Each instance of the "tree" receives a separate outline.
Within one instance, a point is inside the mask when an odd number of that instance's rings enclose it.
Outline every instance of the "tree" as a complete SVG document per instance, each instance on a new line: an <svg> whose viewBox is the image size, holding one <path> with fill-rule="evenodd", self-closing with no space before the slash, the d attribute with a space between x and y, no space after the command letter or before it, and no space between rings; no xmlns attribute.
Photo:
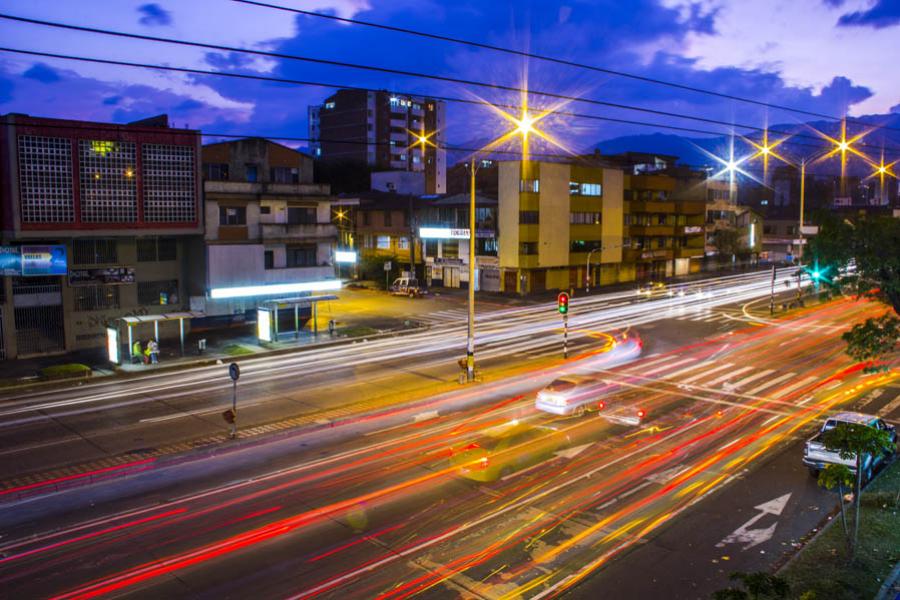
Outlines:
<svg viewBox="0 0 900 600"><path fill-rule="evenodd" d="M751 573L734 572L728 577L733 581L739 581L744 589L733 587L720 590L713 593L713 600L782 600L788 598L790 591L790 587L786 580L774 575L762 571Z"/></svg>
<svg viewBox="0 0 900 600"><path fill-rule="evenodd" d="M850 542L844 503L844 488L852 486L854 481L853 474L847 466L842 464L830 464L820 471L817 481L819 485L828 489L838 488L840 510L842 527L848 546Z"/></svg>
<svg viewBox="0 0 900 600"><path fill-rule="evenodd" d="M733 228L728 227L715 230L713 240L713 244L716 249L718 260L723 262L730 261L732 257L741 253L740 236L739 232Z"/></svg>
<svg viewBox="0 0 900 600"><path fill-rule="evenodd" d="M820 263L834 267L844 267L853 262L855 266L855 275L841 278L841 283L848 284L855 288L857 295L869 294L889 304L896 314L900 315L900 219L889 217L843 218L828 212L823 212L817 217L820 224L819 234L811 240L809 245L811 253ZM868 319L862 326L853 327L856 333L844 337L848 344L847 352L853 357L866 356L866 360L873 360L891 353L896 345L900 321L892 316L886 316L879 320Z"/></svg>
<svg viewBox="0 0 900 600"><path fill-rule="evenodd" d="M822 442L829 451L836 452L844 460L854 460L856 469L855 478L855 491L853 500L855 505L852 539L850 545L852 554L858 541L860 496L863 479L868 480L871 476L872 462L879 453L884 453L893 448L889 433L864 424L839 422L836 426L822 435Z"/></svg>

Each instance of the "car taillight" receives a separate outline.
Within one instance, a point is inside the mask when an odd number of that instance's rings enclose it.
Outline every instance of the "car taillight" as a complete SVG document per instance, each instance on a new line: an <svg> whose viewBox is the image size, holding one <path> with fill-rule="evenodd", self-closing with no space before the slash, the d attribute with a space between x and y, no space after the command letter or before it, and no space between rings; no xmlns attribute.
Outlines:
<svg viewBox="0 0 900 600"><path fill-rule="evenodd" d="M597 405L597 409L600 410L604 409L605 407L606 406L604 402L599 402Z"/></svg>
<svg viewBox="0 0 900 600"><path fill-rule="evenodd" d="M483 457L477 461L476 467L480 469L485 469L489 466L489 461L488 457Z"/></svg>
<svg viewBox="0 0 900 600"><path fill-rule="evenodd" d="M645 417L646 413L646 411L642 409L639 409L637 412L637 416L639 419L643 419Z"/></svg>

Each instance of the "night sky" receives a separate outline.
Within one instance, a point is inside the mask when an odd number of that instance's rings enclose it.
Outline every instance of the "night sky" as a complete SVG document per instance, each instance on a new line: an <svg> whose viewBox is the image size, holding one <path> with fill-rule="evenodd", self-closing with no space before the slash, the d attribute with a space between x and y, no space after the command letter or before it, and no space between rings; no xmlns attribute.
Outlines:
<svg viewBox="0 0 900 600"><path fill-rule="evenodd" d="M900 1L887 0L629 0L549 2L545 1L315 0L269 0L277 4L436 33L542 54L833 115L886 115L900 112L900 80L894 63L900 52ZM1 13L47 20L410 70L513 86L527 85L532 89L744 123L799 123L805 116L514 56L222 0L163 0L156 2L93 0L42 2L7 0ZM175 125L233 134L304 137L307 133L307 105L319 102L331 91L327 88L232 80L211 76L185 75L1 53L0 58L0 113L20 112L41 116L123 122L167 112ZM0 36L7 47L225 71L252 73L310 81L514 103L519 95L457 84L286 60L274 60L66 31L0 20ZM543 126L566 147L578 151L615 136L650 133L653 128L554 116ZM488 140L508 126L487 108L450 103L444 141L460 145ZM682 120L572 102L565 111L708 129L723 129ZM546 107L557 102L533 98L531 106Z"/></svg>

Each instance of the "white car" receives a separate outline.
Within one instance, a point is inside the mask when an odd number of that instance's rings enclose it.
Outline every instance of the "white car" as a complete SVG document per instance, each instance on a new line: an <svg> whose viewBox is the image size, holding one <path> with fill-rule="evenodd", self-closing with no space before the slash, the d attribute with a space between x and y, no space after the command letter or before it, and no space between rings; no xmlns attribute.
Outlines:
<svg viewBox="0 0 900 600"><path fill-rule="evenodd" d="M566 375L556 379L538 393L535 402L536 409L558 415L565 416L576 414L580 416L589 410L600 410L606 406L601 399L612 386L606 382L595 377L579 375Z"/></svg>

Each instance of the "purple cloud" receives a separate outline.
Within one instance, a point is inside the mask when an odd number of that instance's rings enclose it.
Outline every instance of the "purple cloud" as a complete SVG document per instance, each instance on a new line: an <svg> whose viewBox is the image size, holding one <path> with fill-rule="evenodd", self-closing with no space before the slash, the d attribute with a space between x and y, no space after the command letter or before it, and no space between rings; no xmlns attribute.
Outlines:
<svg viewBox="0 0 900 600"><path fill-rule="evenodd" d="M111 96L103 99L102 104L108 106L115 106L119 104L122 100L122 96Z"/></svg>
<svg viewBox="0 0 900 600"><path fill-rule="evenodd" d="M42 63L38 63L33 66L23 73L23 77L35 80L44 83L54 83L60 81L60 76L54 69Z"/></svg>
<svg viewBox="0 0 900 600"><path fill-rule="evenodd" d="M893 0L878 0L874 6L867 10L854 12L843 15L838 21L838 25L843 26L867 26L879 29L895 25L900 24L900 4Z"/></svg>
<svg viewBox="0 0 900 600"><path fill-rule="evenodd" d="M138 12L143 15L139 20L139 23L146 26L166 26L172 23L171 14L159 5L154 3L151 3L142 5L138 8Z"/></svg>

